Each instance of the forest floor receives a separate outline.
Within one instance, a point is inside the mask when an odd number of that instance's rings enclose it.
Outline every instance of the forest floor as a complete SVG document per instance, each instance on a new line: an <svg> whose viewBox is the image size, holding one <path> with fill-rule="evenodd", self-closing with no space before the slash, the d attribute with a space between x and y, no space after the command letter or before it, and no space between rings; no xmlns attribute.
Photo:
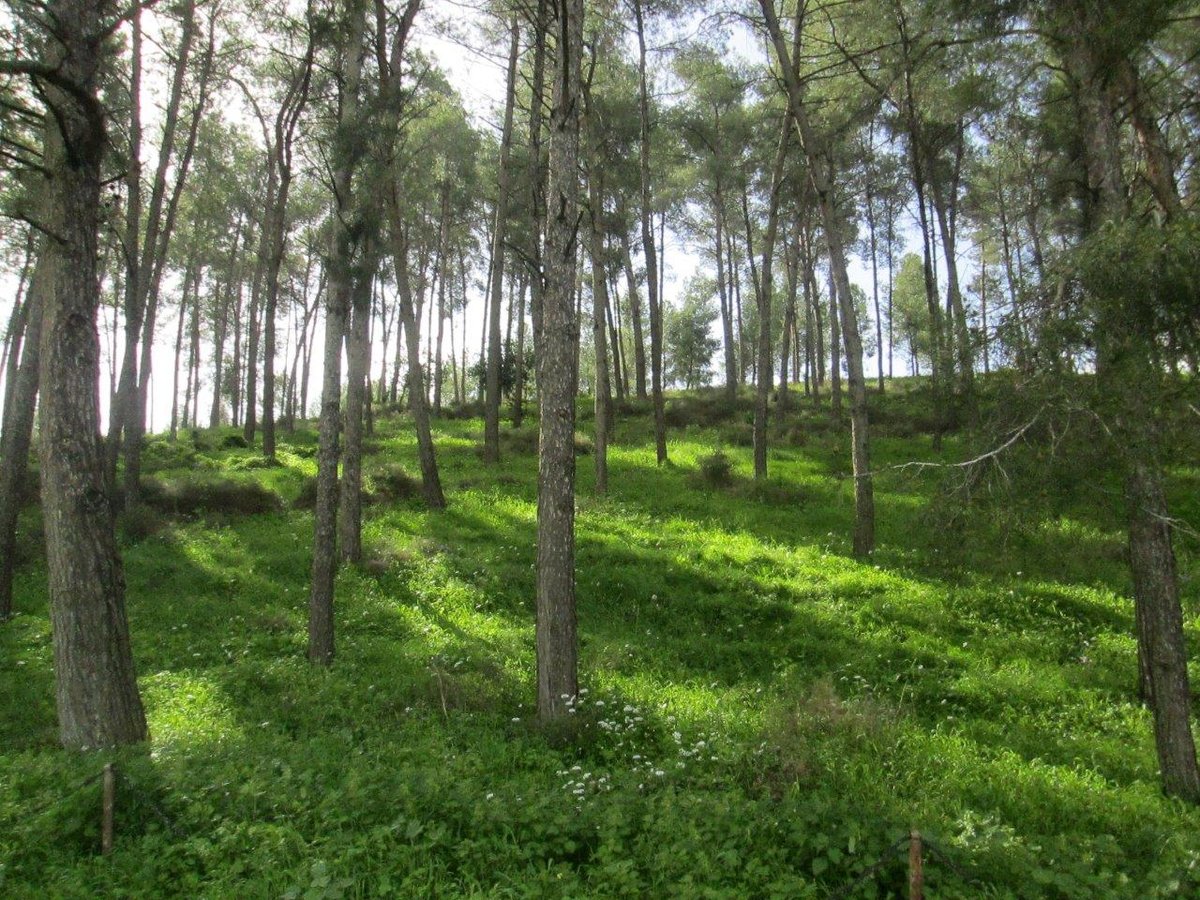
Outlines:
<svg viewBox="0 0 1200 900"><path fill-rule="evenodd" d="M952 436L939 456L923 432L920 394L901 386L875 401L878 549L870 563L849 554L853 504L847 430L797 396L770 452L770 481L753 484L745 410L708 393L670 398L669 466L655 467L651 420L643 410L620 418L610 456L611 494L597 498L587 440L579 446L577 582L582 684L573 734L545 734L533 721L536 450L533 427L506 430L500 466L481 464L479 419L442 419L434 423L449 510L428 513L398 465L415 474L415 443L406 417L380 417L365 466L379 499L365 513L366 562L337 578L337 662L319 671L304 659L312 513L292 505L315 471L313 431L281 435L280 466L262 469L253 449L221 448L233 430L153 443L147 456L159 503L199 512L192 518L144 511L121 522L132 640L153 739L143 748L80 754L57 750L44 557L34 548L17 580L17 617L0 628L0 895L8 897L182 896L227 897L495 896L869 897L901 894L906 860L893 845L914 827L927 836L928 897L1157 897L1200 893L1200 811L1161 796L1149 716L1134 696L1136 656L1119 502L1105 490L1054 483L967 509L960 502L965 470L898 466L909 461L956 462L979 450ZM112 759L119 769L115 851L99 857L99 769ZM1196 647L1200 590L1197 542L1184 536L1178 544L1190 641ZM1177 470L1170 487L1177 515L1200 521L1200 469ZM213 479L230 479L278 510L244 515ZM699 464L717 448L735 462L727 484ZM38 508L25 511L25 547L37 548ZM991 485L1020 477L1016 460Z"/></svg>

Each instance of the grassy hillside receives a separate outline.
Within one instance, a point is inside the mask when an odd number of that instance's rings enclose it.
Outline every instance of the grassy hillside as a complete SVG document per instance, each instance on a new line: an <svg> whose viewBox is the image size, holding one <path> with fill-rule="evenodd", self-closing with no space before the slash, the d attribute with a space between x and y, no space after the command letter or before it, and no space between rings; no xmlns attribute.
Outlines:
<svg viewBox="0 0 1200 900"><path fill-rule="evenodd" d="M934 840L926 879L930 897L1176 897L1200 890L1200 812L1160 796L1149 717L1133 696L1136 654L1117 500L1102 485L1048 486L962 513L960 469L892 468L908 461L956 460L971 452L952 438L940 459L920 431L920 397L890 396L876 403L879 549L870 565L849 557L852 498L847 434L807 406L779 426L767 485L753 485L745 414L708 395L670 400L670 467L656 468L650 419L636 412L619 418L608 498L594 497L587 440L580 441L578 590L583 685L575 735L541 733L532 721L536 458L534 431L506 432L503 464L487 469L479 458L480 420L443 420L435 424L450 510L426 513L399 468L417 472L408 420L380 419L367 464L377 496L364 525L369 560L338 576L336 665L318 672L304 658L311 513L294 505L315 470L312 432L283 437L279 468L260 468L252 449L220 449L227 434L201 435L202 450L158 441L148 454L158 511L128 515L122 525L132 637L153 739L147 748L79 756L57 750L44 563L35 548L17 584L19 616L0 628L0 894L12 897L75 896L536 896L835 897L882 855L887 861L850 896L898 896L904 860L886 849L915 825ZM113 758L120 772L115 854L97 856L99 785L80 785ZM1190 636L1195 639L1198 591L1194 543L1180 549ZM1177 511L1197 521L1197 469L1181 469L1173 486ZM734 461L728 480L708 457L719 449Z"/></svg>

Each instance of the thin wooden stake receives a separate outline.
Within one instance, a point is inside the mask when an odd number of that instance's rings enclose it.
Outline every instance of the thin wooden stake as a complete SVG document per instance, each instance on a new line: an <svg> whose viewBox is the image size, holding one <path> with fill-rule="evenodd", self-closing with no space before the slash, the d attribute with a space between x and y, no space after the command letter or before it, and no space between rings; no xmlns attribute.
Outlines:
<svg viewBox="0 0 1200 900"><path fill-rule="evenodd" d="M108 855L112 852L114 831L115 785L115 773L112 763L106 763L103 770L102 828L101 835L101 849L102 855Z"/></svg>
<svg viewBox="0 0 1200 900"><path fill-rule="evenodd" d="M923 900L923 875L922 842L921 833L914 828L910 833L909 862L909 900Z"/></svg>

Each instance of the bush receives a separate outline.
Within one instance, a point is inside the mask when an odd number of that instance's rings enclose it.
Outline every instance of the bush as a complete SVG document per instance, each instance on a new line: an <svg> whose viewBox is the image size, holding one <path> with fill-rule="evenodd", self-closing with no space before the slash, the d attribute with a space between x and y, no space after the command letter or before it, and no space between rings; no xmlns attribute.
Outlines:
<svg viewBox="0 0 1200 900"><path fill-rule="evenodd" d="M754 430L752 425L748 423L737 423L722 428L720 434L722 441L733 446L746 447L753 447L754 441Z"/></svg>
<svg viewBox="0 0 1200 900"><path fill-rule="evenodd" d="M123 509L118 515L116 521L117 531L126 543L135 543L157 534L166 527L166 520L159 511L142 502L137 505Z"/></svg>
<svg viewBox="0 0 1200 900"><path fill-rule="evenodd" d="M315 508L317 491L317 479L314 477L309 477L304 480L298 493L291 504L293 509L302 510L312 510Z"/></svg>
<svg viewBox="0 0 1200 900"><path fill-rule="evenodd" d="M501 436L501 442L502 448L513 454L520 455L537 454L539 437L537 428L535 426L502 431Z"/></svg>
<svg viewBox="0 0 1200 900"><path fill-rule="evenodd" d="M228 434L220 442L220 449L247 449L250 445L242 435L236 434Z"/></svg>
<svg viewBox="0 0 1200 900"><path fill-rule="evenodd" d="M190 469L196 464L197 452L195 447L184 442L158 439L151 439L143 447L141 459L142 471L147 474L172 469Z"/></svg>
<svg viewBox="0 0 1200 900"><path fill-rule="evenodd" d="M733 483L733 460L720 449L709 455L699 458L698 463L698 472L704 483L712 487L724 487Z"/></svg>
<svg viewBox="0 0 1200 900"><path fill-rule="evenodd" d="M397 464L392 464L372 474L371 479L374 486L375 499L387 502L411 499L419 496L421 492L421 482L410 474L401 466Z"/></svg>
<svg viewBox="0 0 1200 900"><path fill-rule="evenodd" d="M235 515L250 515L278 511L282 505L279 496L257 482L228 479L212 479L193 476L170 481L147 480L141 488L146 505L169 515L194 516L204 513L215 513Z"/></svg>
<svg viewBox="0 0 1200 900"><path fill-rule="evenodd" d="M250 471L277 468L283 467L283 463L278 460L257 455L235 457L227 461L226 468L231 471Z"/></svg>
<svg viewBox="0 0 1200 900"><path fill-rule="evenodd" d="M712 427L731 422L752 411L749 399L735 397L731 398L723 392L714 391L693 396L688 395L672 398L666 405L664 411L664 420L667 425L673 427L685 427L691 425L702 427Z"/></svg>
<svg viewBox="0 0 1200 900"><path fill-rule="evenodd" d="M478 402L472 402L467 404L450 406L444 409L443 414L446 418L453 420L465 420L479 418L483 418L483 404Z"/></svg>
<svg viewBox="0 0 1200 900"><path fill-rule="evenodd" d="M539 448L539 432L534 428L524 428L502 432L501 438L502 450L517 455L537 455ZM582 432L576 432L574 436L575 455L580 456L587 456L592 454L595 448L593 439L588 435Z"/></svg>

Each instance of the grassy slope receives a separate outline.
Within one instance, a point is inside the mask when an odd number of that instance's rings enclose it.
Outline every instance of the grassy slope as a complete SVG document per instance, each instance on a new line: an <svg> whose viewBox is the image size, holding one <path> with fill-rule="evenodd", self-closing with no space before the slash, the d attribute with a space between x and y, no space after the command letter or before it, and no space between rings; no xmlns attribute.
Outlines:
<svg viewBox="0 0 1200 900"><path fill-rule="evenodd" d="M1160 797L1148 717L1131 696L1135 656L1119 526L1102 500L1069 505L1053 521L948 519L929 512L938 478L911 469L884 471L877 483L880 546L873 565L848 558L852 500L846 441L810 412L771 456L772 484L764 491L749 485L749 449L725 445L737 460L735 485L711 489L696 477L696 460L723 442L743 440L744 426L679 427L670 434L671 467L656 469L647 419L625 419L610 457L612 496L593 497L590 457L580 457L578 586L584 684L578 741L569 747L531 727L536 458L516 440L496 470L478 462L479 421L438 423L438 441L451 509L432 515L412 501L371 506L365 531L372 562L338 577L338 660L331 671L312 671L304 657L311 514L298 511L181 524L125 546L129 610L152 744L115 755L122 771L116 854L95 857L97 785L69 791L113 755L70 755L56 749L44 564L36 562L18 578L18 617L0 630L0 887L5 896L417 896L829 896L916 824L953 864L934 859L927 877L931 896L1172 896L1200 885L1200 814ZM285 468L242 472L291 497L314 466L301 434L282 453ZM415 447L404 420L382 420L371 465L400 461L414 471ZM925 437L880 437L874 448L877 468L930 455ZM855 896L900 891L903 872L898 856ZM230 470L253 454L235 450L202 454L200 464ZM908 408L891 399L878 416L900 434ZM1192 628L1196 604L1195 564L1182 559ZM1180 473L1179 501L1195 505L1194 477Z"/></svg>

